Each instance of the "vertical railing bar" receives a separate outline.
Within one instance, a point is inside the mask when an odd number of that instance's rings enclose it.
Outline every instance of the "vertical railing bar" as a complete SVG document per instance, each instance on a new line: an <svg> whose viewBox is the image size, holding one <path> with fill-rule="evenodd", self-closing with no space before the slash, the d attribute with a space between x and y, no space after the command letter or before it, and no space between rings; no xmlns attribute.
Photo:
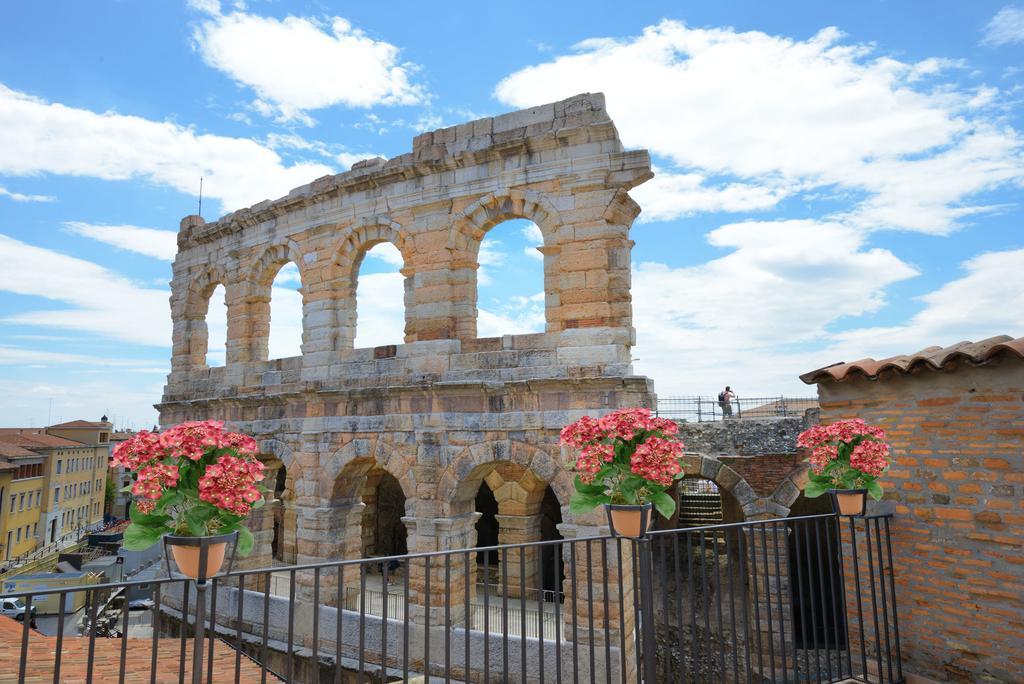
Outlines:
<svg viewBox="0 0 1024 684"><path fill-rule="evenodd" d="M639 570L638 544L634 539L631 543L633 572L634 634L634 653L636 662L635 665L638 676L638 682L643 671L641 660L642 656L641 640L640 637L641 625L638 620L640 615Z"/></svg>
<svg viewBox="0 0 1024 684"><path fill-rule="evenodd" d="M525 560L527 549L523 547L519 549L520 606L521 629L520 638L521 660L521 681L525 684L527 680L527 649L526 645L527 631L526 588L525 580L526 568L526 564ZM538 595L538 607L542 613L543 607L542 596ZM540 548L535 550L540 554Z"/></svg>
<svg viewBox="0 0 1024 684"><path fill-rule="evenodd" d="M789 528L783 523L775 522L771 524L772 530L774 562L776 573L776 593L780 639L781 658L784 681L788 679L788 668L786 648L786 640L784 616L786 611L783 606L782 581L779 542L779 532L780 526L786 535L787 578L789 574L788 540ZM769 606L771 602L771 595L766 596ZM794 675L796 675L796 667L794 667ZM794 647L794 658L796 657ZM767 533L767 526L764 531Z"/></svg>
<svg viewBox="0 0 1024 684"><path fill-rule="evenodd" d="M587 596L589 661L590 667L589 671L591 683L594 684L595 680L596 659L595 648L595 625L594 618L593 579L592 575L593 569L592 547L591 540L586 541L585 551L587 579Z"/></svg>
<svg viewBox="0 0 1024 684"><path fill-rule="evenodd" d="M693 547L694 537L691 532L685 532L685 545L688 568L688 587L690 599L691 655L691 662L690 667L693 675L692 679L696 681L697 674L700 670L698 663L697 605L694 570L694 558Z"/></svg>
<svg viewBox="0 0 1024 684"><path fill-rule="evenodd" d="M431 590L431 569L430 564L431 556L428 555L424 557L424 568L425 572L424 585L424 656L423 665L425 681L430 681L430 666L431 662L430 653L431 606L430 604ZM405 611L409 612L409 606L407 606ZM409 579L407 576L406 582L408 586ZM447 586L445 592L447 594Z"/></svg>
<svg viewBox="0 0 1024 684"><path fill-rule="evenodd" d="M892 597L892 603L893 623L898 680L903 681L902 661L896 597L894 578L895 571L893 563L889 517L887 516L883 518L885 525L886 543L887 553L889 564L889 575L890 593Z"/></svg>
<svg viewBox="0 0 1024 684"><path fill-rule="evenodd" d="M718 634L722 635L724 630L723 623L722 587L718 537L719 531L716 529L712 531L712 556L714 560L716 589L715 592L717 609L718 627ZM719 675L720 680L724 679L726 667L725 662L725 653L722 642L721 635L718 642L719 663Z"/></svg>
<svg viewBox="0 0 1024 684"><path fill-rule="evenodd" d="M668 540L668 536L661 536L652 539L651 545L652 553L652 562L656 556L654 555L654 549L659 542L661 546L661 562L657 563L658 567L659 584L661 591L663 602L663 613L665 617L667 627L667 621L670 614L670 597L667 587L668 583L666 562L667 554L666 548ZM671 656L666 652L664 659L664 669L665 681L671 681ZM652 615L652 626L656 623Z"/></svg>
<svg viewBox="0 0 1024 684"><path fill-rule="evenodd" d="M464 648L464 681L470 682L470 666L471 662L470 649L470 634L472 623L471 596L471 577L470 552L465 552L464 557L464 610L465 614L464 621L464 635L465 639Z"/></svg>
<svg viewBox="0 0 1024 684"><path fill-rule="evenodd" d="M842 600L841 625L843 641L845 645L847 668L847 677L854 677L852 661L852 646L848 621L848 602L845 572L845 561L844 561L841 519L836 515L830 520L834 522L837 546L836 555L838 562L838 570L842 593Z"/></svg>
<svg viewBox="0 0 1024 684"><path fill-rule="evenodd" d="M387 677L386 673L388 665L388 659L387 655L388 649L387 633L388 625L388 616L389 588L388 583L389 569L387 563L382 563L382 612L381 627L382 631L381 640L381 652L380 665L381 669L380 673L382 681L386 681Z"/></svg>
<svg viewBox="0 0 1024 684"><path fill-rule="evenodd" d="M738 528L736 532L737 538L737 547L739 554L739 574L741 578L741 601L743 612L744 640L744 667L748 684L752 684L752 666L750 650L750 619L748 587L749 579L747 571L747 536L743 529Z"/></svg>
<svg viewBox="0 0 1024 684"><path fill-rule="evenodd" d="M313 603L312 607L313 611L313 618L311 652L312 657L311 666L319 675L319 622L321 601L320 600L320 582L321 568L317 567L314 571ZM340 606L336 616L336 621L340 621L341 612Z"/></svg>
<svg viewBox="0 0 1024 684"><path fill-rule="evenodd" d="M875 580L874 561L871 537L871 525L870 520L864 518L865 544L867 550L869 574L869 586L871 591L872 613L874 628L876 660L879 680L883 679L883 664L881 658L881 646L880 629L878 617L878 603L875 586Z"/></svg>
<svg viewBox="0 0 1024 684"><path fill-rule="evenodd" d="M25 681L27 672L28 651L30 631L30 627L32 620L31 614L32 604L32 594L30 593L25 598L25 610L22 616L22 638L20 648L19 671L19 682ZM91 662L88 672L91 678Z"/></svg>
<svg viewBox="0 0 1024 684"><path fill-rule="evenodd" d="M128 588L124 587L122 591L122 629L118 680L119 684L124 684L126 672L127 644L127 640L129 621L129 611Z"/></svg>
<svg viewBox="0 0 1024 684"><path fill-rule="evenodd" d="M403 613L403 655L402 660L403 680L408 680L410 661L409 632L410 594L411 562L407 561L405 582L403 584L403 598L404 602Z"/></svg>
<svg viewBox="0 0 1024 684"><path fill-rule="evenodd" d="M810 663L810 651L806 631L804 586L802 576L802 568L801 535L802 521L794 521L793 526L794 546L796 550L796 560L797 578L796 587L798 599L794 604L799 605L800 611L794 610L794 618L799 616L801 628L800 627L804 657L804 677L809 679ZM798 651L794 643L794 652ZM794 674L799 674L798 669ZM797 668L799 663L797 659Z"/></svg>
<svg viewBox="0 0 1024 684"><path fill-rule="evenodd" d="M209 643L207 663L207 683L213 683L213 659L216 637L216 620L217 600L218 596L217 587L218 582L217 578L213 578L211 584L212 595L211 596L211 605L209 619Z"/></svg>
<svg viewBox="0 0 1024 684"><path fill-rule="evenodd" d="M879 586L882 602L882 609L887 666L890 683L894 681L892 665L892 653L889 632L888 604L885 579L884 578L884 563L882 554L881 535L881 526L878 518L874 518L872 521L875 527L875 539L879 569Z"/></svg>
<svg viewBox="0 0 1024 684"><path fill-rule="evenodd" d="M821 682L821 673L820 652L818 639L817 618L817 603L814 588L814 579L813 575L810 534L810 526L815 520L804 520L804 548L808 565L806 569L808 574L806 586L810 604L811 620L811 637L813 641L815 679Z"/></svg>
<svg viewBox="0 0 1024 684"><path fill-rule="evenodd" d="M53 680L54 684L59 684L60 680L60 675L65 615L65 607L67 592L59 592L58 597L59 602L57 631L55 649L55 655L54 676Z"/></svg>
<svg viewBox="0 0 1024 684"><path fill-rule="evenodd" d="M618 592L619 633L620 645L620 674L621 684L626 684L626 677L625 614L626 608L624 602L624 569L622 549L622 540L616 537L615 541L617 553L617 568L618 574L617 578Z"/></svg>
<svg viewBox="0 0 1024 684"><path fill-rule="evenodd" d="M729 536L730 529L726 528L724 532L727 563L727 572L729 580L729 599L730 629L732 637L731 649L733 657L733 680L734 684L738 684L739 673L738 656L738 640L735 615L736 611L735 602L735 580L732 553L730 553ZM738 534L738 530L731 530L735 533Z"/></svg>
<svg viewBox="0 0 1024 684"><path fill-rule="evenodd" d="M508 563L507 548L503 546L500 553L502 592L502 654L503 672L507 679L507 674L509 670L509 642L508 638L509 626L508 595L509 590L508 581Z"/></svg>
<svg viewBox="0 0 1024 684"><path fill-rule="evenodd" d="M903 657L899 642L899 617L896 608L896 578L895 580L896 569L893 565L893 549L891 535L889 528L889 515L883 518L886 523L886 548L889 558L889 592L893 598L893 635L896 640L896 674L901 682L903 679Z"/></svg>
<svg viewBox="0 0 1024 684"><path fill-rule="evenodd" d="M538 605L540 610L538 612L538 644L539 654L538 665L539 673L538 680L542 682L545 680L544 676L545 672L544 633L544 623L546 608L544 598L545 594L544 589L544 551L549 548L553 550L554 546L539 548L537 554L537 582L539 590L538 599Z"/></svg>
<svg viewBox="0 0 1024 684"><path fill-rule="evenodd" d="M840 679L844 677L843 666L842 644L840 640L841 634L838 602L839 598L838 594L835 590L835 557L832 547L832 533L831 524L832 518L828 518L822 522L825 534L828 568L829 594L832 599L830 603L832 612L837 671L837 675Z"/></svg>
<svg viewBox="0 0 1024 684"><path fill-rule="evenodd" d="M358 675L357 681L361 682L366 680L365 673L365 649L366 627L366 570L367 564L364 562L359 564L360 574L359 627Z"/></svg>
<svg viewBox="0 0 1024 684"><path fill-rule="evenodd" d="M183 580L183 593L181 633L180 645L179 668L179 684L184 684L186 655L186 629L188 622L188 611L190 587L189 580Z"/></svg>
<svg viewBox="0 0 1024 684"><path fill-rule="evenodd" d="M610 617L609 615L610 607L608 574L609 570L607 541L602 540L600 543L602 563L601 561L602 575L602 592L604 612L604 628L606 684L612 684L611 635Z"/></svg>
<svg viewBox="0 0 1024 684"><path fill-rule="evenodd" d="M570 547L570 552L571 584L572 606L572 630L573 646L572 650L573 682L579 682L578 646L579 646L578 629L579 608L577 580L576 541Z"/></svg>
<svg viewBox="0 0 1024 684"><path fill-rule="evenodd" d="M152 621L152 631L151 656L150 671L150 680L151 684L156 684L156 677L158 657L158 652L160 625L160 613L161 595L162 583L156 583L154 590L154 601ZM58 629L63 629L63 619Z"/></svg>
<svg viewBox="0 0 1024 684"><path fill-rule="evenodd" d="M769 628L769 637L768 641L769 661L770 670L774 679L776 670L776 665L774 643L774 638L772 638L772 614L770 580L770 567L767 546L767 542L768 524L766 523L760 526L760 532L764 573L764 595L766 603L766 622ZM784 640L785 636L780 628L780 640ZM781 605L779 609L781 612Z"/></svg>
<svg viewBox="0 0 1024 684"><path fill-rule="evenodd" d="M89 639L87 665L86 684L91 684L93 677L93 669L95 654L96 624L97 612L97 602L95 592L89 592L89 610L90 614L89 625Z"/></svg>
<svg viewBox="0 0 1024 684"><path fill-rule="evenodd" d="M490 643L489 636L490 632L489 609L489 582L490 568L489 563L491 551L487 551L483 553L484 559L483 582L484 595L483 600L484 612L484 681L489 683L490 651ZM467 669L469 664L467 657Z"/></svg>
<svg viewBox="0 0 1024 684"><path fill-rule="evenodd" d="M674 575L673 581L676 597L676 614L679 655L675 670L676 674L675 681L683 681L685 676L684 655L685 643L683 625L682 582L681 574L679 546L679 532L671 534ZM670 622L666 613L666 623Z"/></svg>
<svg viewBox="0 0 1024 684"><path fill-rule="evenodd" d="M236 631L235 676L235 684L239 684L240 680L240 675L242 651L242 635L244 600L244 583L245 575L239 575L236 598ZM155 649L154 649L154 671L156 662Z"/></svg>
<svg viewBox="0 0 1024 684"><path fill-rule="evenodd" d="M764 670L762 634L760 612L760 603L758 589L758 585L759 577L757 567L757 530L759 529L757 525L752 525L749 529L751 570L755 619L755 632L757 647L757 654L758 672L762 677ZM769 623L769 640L771 637L771 627Z"/></svg>
<svg viewBox="0 0 1024 684"><path fill-rule="evenodd" d="M335 684L341 684L343 639L344 635L344 618L346 593L345 582L345 565L338 564L335 593L336 614L335 619L335 637L334 680ZM320 605L316 609L320 611Z"/></svg>
<svg viewBox="0 0 1024 684"><path fill-rule="evenodd" d="M861 586L859 570L859 561L857 549L856 529L853 516L849 518L851 534L851 540L852 560L854 568L857 609L861 647L862 673L864 677L868 677L867 658L865 639Z"/></svg>
<svg viewBox="0 0 1024 684"><path fill-rule="evenodd" d="M447 552L444 556L445 560L445 583L446 591L444 592L445 598L445 605L444 609L445 621L445 628L444 632L445 644L445 684L450 684L451 676L451 634L452 630L451 617L451 559L451 554Z"/></svg>
<svg viewBox="0 0 1024 684"><path fill-rule="evenodd" d="M822 546L820 530L820 519L814 519L815 545L815 550L818 561L818 573L819 579L820 597L822 604L822 624L821 635L825 653L826 663L826 671L829 681L833 680L831 653L828 636L828 612L826 598L828 596L834 596L833 591L826 592L824 577L824 570L822 566ZM826 560L830 561L826 555Z"/></svg>
<svg viewBox="0 0 1024 684"><path fill-rule="evenodd" d="M269 613L270 593L272 577L270 572L262 572L264 586L263 597L263 630L261 646L261 684L266 684L267 676L267 664L269 657Z"/></svg>
<svg viewBox="0 0 1024 684"><path fill-rule="evenodd" d="M558 588L555 597L554 605L555 611L555 637L556 647L555 654L556 678L559 683L562 681L562 655L561 651L562 635L562 613L561 609L564 596L564 585L561 580L562 574L562 560L564 557L564 549L565 545L564 542L555 546L556 551L553 555L554 576L556 584Z"/></svg>
<svg viewBox="0 0 1024 684"><path fill-rule="evenodd" d="M706 551L707 541L705 530L700 530L700 545L701 588L704 607L704 633L702 658L706 669L710 666L711 637L710 618L711 608L709 600L709 572L707 566L707 555Z"/></svg>

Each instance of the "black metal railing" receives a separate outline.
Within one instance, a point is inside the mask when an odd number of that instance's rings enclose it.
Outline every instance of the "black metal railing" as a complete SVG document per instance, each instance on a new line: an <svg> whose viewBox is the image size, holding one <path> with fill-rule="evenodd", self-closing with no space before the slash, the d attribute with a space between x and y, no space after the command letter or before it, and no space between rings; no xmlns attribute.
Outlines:
<svg viewBox="0 0 1024 684"><path fill-rule="evenodd" d="M19 680L62 682L65 675L91 681L101 662L105 678L117 670L121 681L233 682L449 681L588 682L838 682L850 679L897 684L903 680L888 516L854 519L820 515L652 532L645 540L628 540L603 536L489 547L497 556L497 573L491 572L493 554L467 549L239 571L213 578L204 586L177 577L41 591L19 596L27 606L60 595L56 638L41 636L24 623L17 662ZM74 637L65 633L67 595L85 591L86 634ZM102 605L115 605L120 629L117 638L105 638L90 630ZM126 596L146 583L152 590L153 607L132 620ZM287 573L287 596L271 594L270 575ZM150 637L132 637L132 623L149 622ZM542 587L543 577L565 577L555 588ZM98 600L121 588L124 601Z"/></svg>
<svg viewBox="0 0 1024 684"><path fill-rule="evenodd" d="M658 396L655 412L657 416L691 422L709 422L727 419L745 419L802 416L806 410L818 407L817 397L738 397L726 402L713 397L699 396Z"/></svg>

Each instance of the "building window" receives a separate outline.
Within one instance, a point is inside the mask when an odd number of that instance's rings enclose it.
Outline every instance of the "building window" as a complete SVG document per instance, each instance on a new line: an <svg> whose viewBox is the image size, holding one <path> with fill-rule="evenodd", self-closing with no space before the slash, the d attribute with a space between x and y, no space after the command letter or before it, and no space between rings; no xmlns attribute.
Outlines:
<svg viewBox="0 0 1024 684"><path fill-rule="evenodd" d="M58 460L57 462L57 466L56 470L57 474L61 474L63 461L62 460Z"/></svg>
<svg viewBox="0 0 1024 684"><path fill-rule="evenodd" d="M33 524L33 536L38 536L38 522L34 523Z"/></svg>
<svg viewBox="0 0 1024 684"><path fill-rule="evenodd" d="M11 494L11 500L10 511L11 513L15 512L15 507L17 499L16 495Z"/></svg>
<svg viewBox="0 0 1024 684"><path fill-rule="evenodd" d="M24 510L24 505L25 495L26 494L22 493L20 494L19 505L18 510L20 511Z"/></svg>
<svg viewBox="0 0 1024 684"><path fill-rule="evenodd" d="M17 532L16 537L16 543L20 543L21 539L21 528L19 527L16 532Z"/></svg>
<svg viewBox="0 0 1024 684"><path fill-rule="evenodd" d="M59 503L60 497L60 488L55 486L54 491L54 503Z"/></svg>

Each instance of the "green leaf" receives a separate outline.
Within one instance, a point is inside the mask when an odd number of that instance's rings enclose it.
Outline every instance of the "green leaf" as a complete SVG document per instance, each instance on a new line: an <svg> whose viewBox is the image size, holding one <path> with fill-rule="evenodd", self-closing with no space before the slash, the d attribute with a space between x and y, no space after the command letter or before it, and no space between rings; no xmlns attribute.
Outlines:
<svg viewBox="0 0 1024 684"><path fill-rule="evenodd" d="M670 518L676 510L676 501L668 492L662 491L654 494L651 498L651 502L660 514L666 518Z"/></svg>
<svg viewBox="0 0 1024 684"><path fill-rule="evenodd" d="M128 550L140 551L148 548L159 541L168 530L163 526L151 526L132 522L125 531L123 541L123 547Z"/></svg>
<svg viewBox="0 0 1024 684"><path fill-rule="evenodd" d="M251 509L254 510L261 508L266 504L266 498L261 498L251 504Z"/></svg>
<svg viewBox="0 0 1024 684"><path fill-rule="evenodd" d="M603 494L587 494L580 492L575 492L570 499L570 511L575 515L584 514L592 510L600 505L609 501L609 498Z"/></svg>
<svg viewBox="0 0 1024 684"><path fill-rule="evenodd" d="M577 474L574 484L576 491L585 494L603 494L605 490L604 485L596 482L591 484L585 484Z"/></svg>
<svg viewBox="0 0 1024 684"><path fill-rule="evenodd" d="M129 517L131 522L146 526L162 526L166 521L170 519L170 516L160 513L146 514L139 511L134 500L129 508Z"/></svg>
<svg viewBox="0 0 1024 684"><path fill-rule="evenodd" d="M879 483L873 479L866 483L866 489L868 490L868 494L876 501L881 500L883 496L883 489Z"/></svg>
<svg viewBox="0 0 1024 684"><path fill-rule="evenodd" d="M816 498L826 493L827 490L831 488L827 482L823 482L813 480L808 482L804 489L804 495L808 498Z"/></svg>
<svg viewBox="0 0 1024 684"><path fill-rule="evenodd" d="M254 538L249 529L241 525L237 530L239 534L237 545L237 554L243 557L248 556L252 551L254 544Z"/></svg>

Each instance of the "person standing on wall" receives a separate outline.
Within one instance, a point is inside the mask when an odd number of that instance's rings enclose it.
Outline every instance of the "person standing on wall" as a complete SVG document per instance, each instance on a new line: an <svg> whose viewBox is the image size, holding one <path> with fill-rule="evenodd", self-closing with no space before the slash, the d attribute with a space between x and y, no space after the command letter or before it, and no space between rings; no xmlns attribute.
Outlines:
<svg viewBox="0 0 1024 684"><path fill-rule="evenodd" d="M736 394L732 392L730 386L726 386L724 390L718 394L718 401L723 413L723 418L732 418L732 408L731 401L736 398Z"/></svg>

